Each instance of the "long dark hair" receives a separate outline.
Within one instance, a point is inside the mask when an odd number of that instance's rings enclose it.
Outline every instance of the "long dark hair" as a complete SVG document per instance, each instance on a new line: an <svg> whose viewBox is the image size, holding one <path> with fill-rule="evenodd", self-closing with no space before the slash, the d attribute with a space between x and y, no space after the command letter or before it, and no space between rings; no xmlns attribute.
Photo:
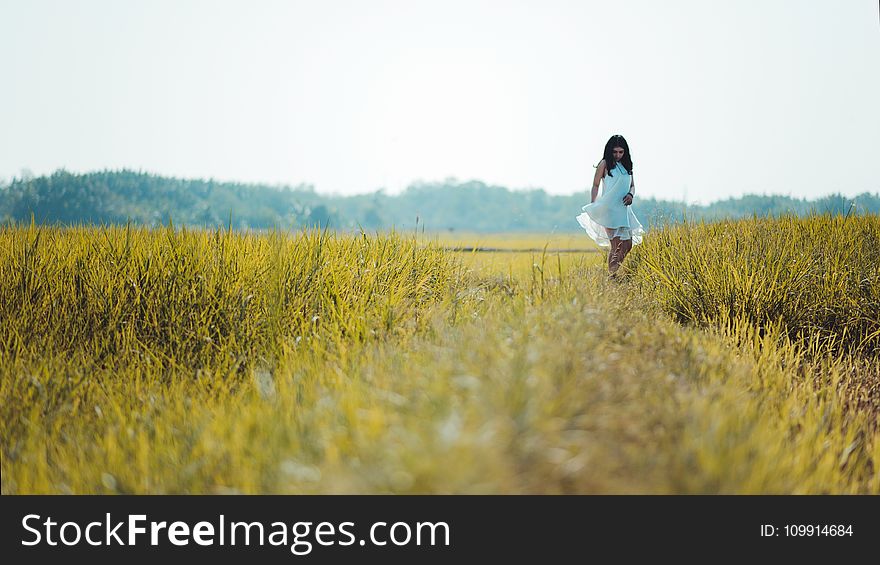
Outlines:
<svg viewBox="0 0 880 565"><path fill-rule="evenodd" d="M612 171L616 162L613 153L613 147L622 147L624 150L624 155L620 161L630 176L632 175L633 167L630 150L626 141L622 135L613 135L608 141L605 146L604 153L604 158L606 165L606 169L608 176L613 177Z"/></svg>

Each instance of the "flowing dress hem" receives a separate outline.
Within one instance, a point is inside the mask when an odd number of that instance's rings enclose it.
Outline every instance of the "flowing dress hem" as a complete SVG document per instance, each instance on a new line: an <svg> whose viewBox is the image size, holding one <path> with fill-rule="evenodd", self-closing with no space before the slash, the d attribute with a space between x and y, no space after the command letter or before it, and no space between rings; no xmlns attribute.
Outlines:
<svg viewBox="0 0 880 565"><path fill-rule="evenodd" d="M622 239L631 239L634 246L640 244L646 232L631 209L627 208L627 214L629 222L629 226L605 226L595 220L590 213L589 206L583 206L584 212L575 217L577 221L591 239L598 245L603 248L610 249L612 237L622 237ZM609 237L606 228L615 230L615 233ZM629 234L625 233L628 229Z"/></svg>

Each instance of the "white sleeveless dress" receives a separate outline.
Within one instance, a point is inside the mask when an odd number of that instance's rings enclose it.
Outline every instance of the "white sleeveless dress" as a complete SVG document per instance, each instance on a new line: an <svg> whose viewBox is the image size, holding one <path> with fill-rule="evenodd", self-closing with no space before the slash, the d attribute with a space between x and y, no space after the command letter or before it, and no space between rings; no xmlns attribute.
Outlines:
<svg viewBox="0 0 880 565"><path fill-rule="evenodd" d="M603 187L602 194L593 202L582 207L582 213L575 218L586 232L600 247L611 248L610 239L617 236L622 240L631 239L634 246L640 244L645 231L643 227L632 210L631 206L624 205L622 198L629 192L631 179L625 168L618 162L612 170L613 176L606 174L603 178ZM607 233L606 228L613 230L611 234Z"/></svg>

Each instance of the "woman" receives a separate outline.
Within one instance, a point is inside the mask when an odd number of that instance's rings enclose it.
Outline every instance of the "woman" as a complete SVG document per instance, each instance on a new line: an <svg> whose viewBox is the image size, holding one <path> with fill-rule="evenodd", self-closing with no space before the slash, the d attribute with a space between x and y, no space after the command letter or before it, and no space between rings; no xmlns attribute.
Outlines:
<svg viewBox="0 0 880 565"><path fill-rule="evenodd" d="M640 244L645 231L630 207L634 197L633 167L628 144L622 135L613 135L605 145L604 157L597 165L591 192L591 203L582 207L583 213L576 217L577 221L600 247L609 249L608 262L608 269L611 276L615 276L623 260L634 244ZM600 178L604 185L602 194L597 200Z"/></svg>

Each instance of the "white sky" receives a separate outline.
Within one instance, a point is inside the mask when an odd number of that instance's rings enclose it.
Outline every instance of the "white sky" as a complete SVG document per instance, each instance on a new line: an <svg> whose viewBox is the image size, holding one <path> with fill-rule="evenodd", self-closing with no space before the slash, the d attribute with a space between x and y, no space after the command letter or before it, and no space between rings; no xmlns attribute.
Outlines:
<svg viewBox="0 0 880 565"><path fill-rule="evenodd" d="M880 21L877 0L792 0L434 1L0 0L0 178L19 176L25 167L39 176L63 167L75 172L128 168L188 178L312 185L320 192L357 193L384 188L394 194L415 180L474 179L515 189L542 187L553 195L587 191L608 136L623 133L633 150L637 195L705 203L748 193L773 193L812 198L839 191L847 195L880 191Z"/></svg>

